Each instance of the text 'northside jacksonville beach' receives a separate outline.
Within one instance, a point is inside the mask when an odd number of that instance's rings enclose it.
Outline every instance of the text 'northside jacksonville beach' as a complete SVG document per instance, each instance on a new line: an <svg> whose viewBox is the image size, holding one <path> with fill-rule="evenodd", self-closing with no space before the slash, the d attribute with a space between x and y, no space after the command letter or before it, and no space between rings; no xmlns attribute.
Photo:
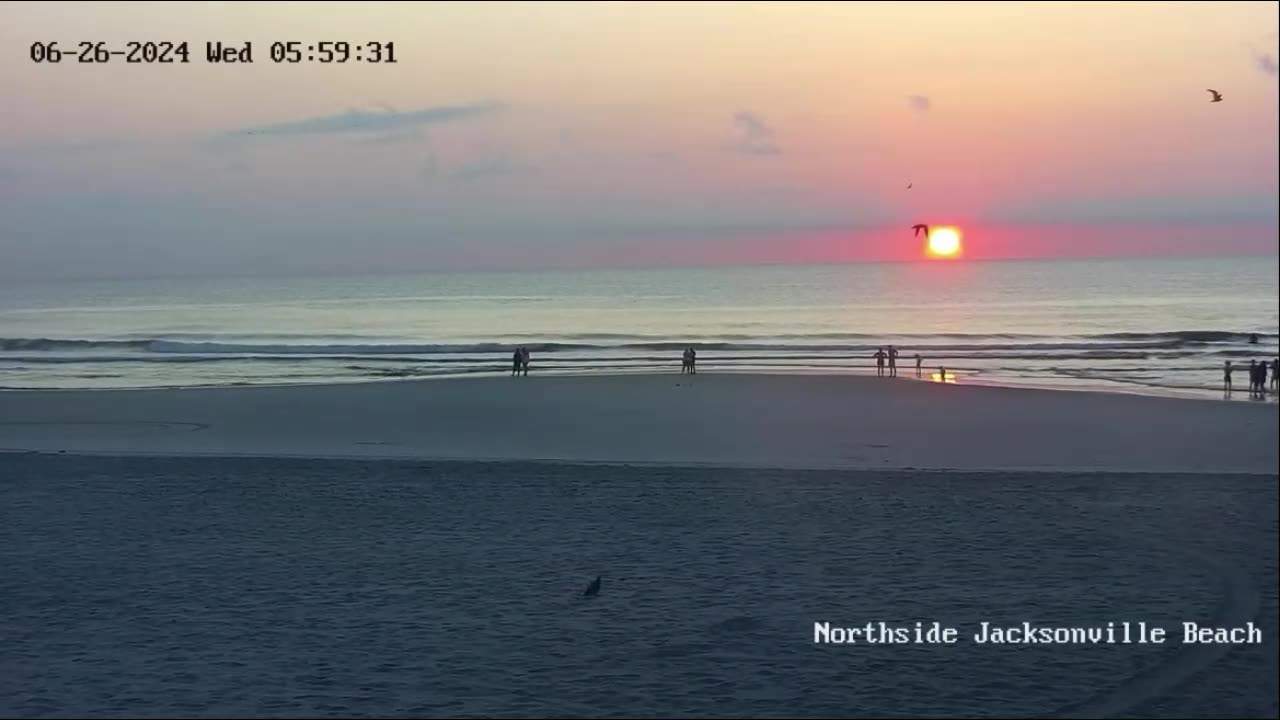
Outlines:
<svg viewBox="0 0 1280 720"><path fill-rule="evenodd" d="M1111 621L1104 624L1087 626L1041 626L1028 622L1004 625L983 621L975 628L962 629L937 622L894 625L880 621L857 626L838 625L828 622L813 622L813 642L817 644L859 645L926 644L952 644L965 643L1001 645L1076 644L1164 644L1172 641L1184 644L1262 644L1262 631L1251 621L1240 627L1217 627L1186 621L1173 630L1145 622Z"/></svg>

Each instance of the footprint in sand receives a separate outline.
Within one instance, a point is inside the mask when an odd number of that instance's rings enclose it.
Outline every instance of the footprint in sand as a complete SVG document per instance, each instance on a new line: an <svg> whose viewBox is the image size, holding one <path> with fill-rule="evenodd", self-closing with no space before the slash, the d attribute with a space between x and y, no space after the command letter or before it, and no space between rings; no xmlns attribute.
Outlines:
<svg viewBox="0 0 1280 720"><path fill-rule="evenodd" d="M1060 709L1047 717L1058 718L1101 718L1117 716L1146 700L1159 697L1217 661L1231 651L1232 646L1225 644L1196 645L1185 646L1169 660L1145 672L1132 676L1110 691L1072 706ZM1223 564L1211 555L1189 548L1181 548L1189 559L1219 577L1223 587L1224 599L1214 625L1236 627L1254 619L1259 609L1260 599L1254 584L1238 568Z"/></svg>

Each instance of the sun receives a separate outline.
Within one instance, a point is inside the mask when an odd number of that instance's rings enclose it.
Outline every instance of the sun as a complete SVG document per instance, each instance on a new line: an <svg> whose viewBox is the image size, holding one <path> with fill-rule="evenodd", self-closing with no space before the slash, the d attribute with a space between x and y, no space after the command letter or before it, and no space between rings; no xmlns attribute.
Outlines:
<svg viewBox="0 0 1280 720"><path fill-rule="evenodd" d="M958 229L951 227L941 227L930 232L928 242L928 252L930 256L938 258L951 258L958 257L961 251L961 235Z"/></svg>

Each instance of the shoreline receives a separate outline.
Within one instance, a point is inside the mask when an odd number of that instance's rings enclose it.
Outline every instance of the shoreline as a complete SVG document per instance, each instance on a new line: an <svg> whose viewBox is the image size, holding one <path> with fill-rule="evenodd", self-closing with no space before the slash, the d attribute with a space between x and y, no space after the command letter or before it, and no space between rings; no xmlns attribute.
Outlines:
<svg viewBox="0 0 1280 720"><path fill-rule="evenodd" d="M1276 474L1278 415L1275 403L1203 401L1132 394L984 386L918 381L901 383L850 375L704 373L696 375L662 374L451 378L452 382L404 380L328 384L125 390L10 391L0 395L0 450L15 452L206 457L265 457L611 464L658 466L817 469L1215 473Z"/></svg>
<svg viewBox="0 0 1280 720"><path fill-rule="evenodd" d="M1213 402L1251 402L1247 388L1234 390L1230 399L1221 390L1195 386L1151 385L1114 381L1110 384L1092 379L1077 384L993 379L966 368L959 368L963 382L949 382L945 384L1002 389L1097 394ZM262 388L314 388L318 387L475 380L509 377L509 370L495 369L465 373L375 378L367 377L290 382L226 383L107 387L17 387L0 385L0 397L10 393L94 393ZM939 379L919 378L906 371L895 378L879 378L872 372L861 369L844 372L830 372L827 368L775 370L716 368L702 374L772 377L816 377L897 380L940 385ZM678 372L658 372L648 368L592 371L572 370L550 370L543 368L536 376L560 378L599 378L652 376L657 377L684 377ZM1268 388L1262 403L1280 402L1280 394Z"/></svg>

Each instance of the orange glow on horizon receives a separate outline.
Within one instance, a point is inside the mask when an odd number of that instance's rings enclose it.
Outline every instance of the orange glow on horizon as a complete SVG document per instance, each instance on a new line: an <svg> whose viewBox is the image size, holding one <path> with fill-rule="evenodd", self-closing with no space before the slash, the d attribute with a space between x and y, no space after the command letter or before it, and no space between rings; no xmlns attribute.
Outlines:
<svg viewBox="0 0 1280 720"><path fill-rule="evenodd" d="M937 259L952 259L960 257L963 251L961 231L957 228L946 226L931 230L927 242L926 253L929 257Z"/></svg>

